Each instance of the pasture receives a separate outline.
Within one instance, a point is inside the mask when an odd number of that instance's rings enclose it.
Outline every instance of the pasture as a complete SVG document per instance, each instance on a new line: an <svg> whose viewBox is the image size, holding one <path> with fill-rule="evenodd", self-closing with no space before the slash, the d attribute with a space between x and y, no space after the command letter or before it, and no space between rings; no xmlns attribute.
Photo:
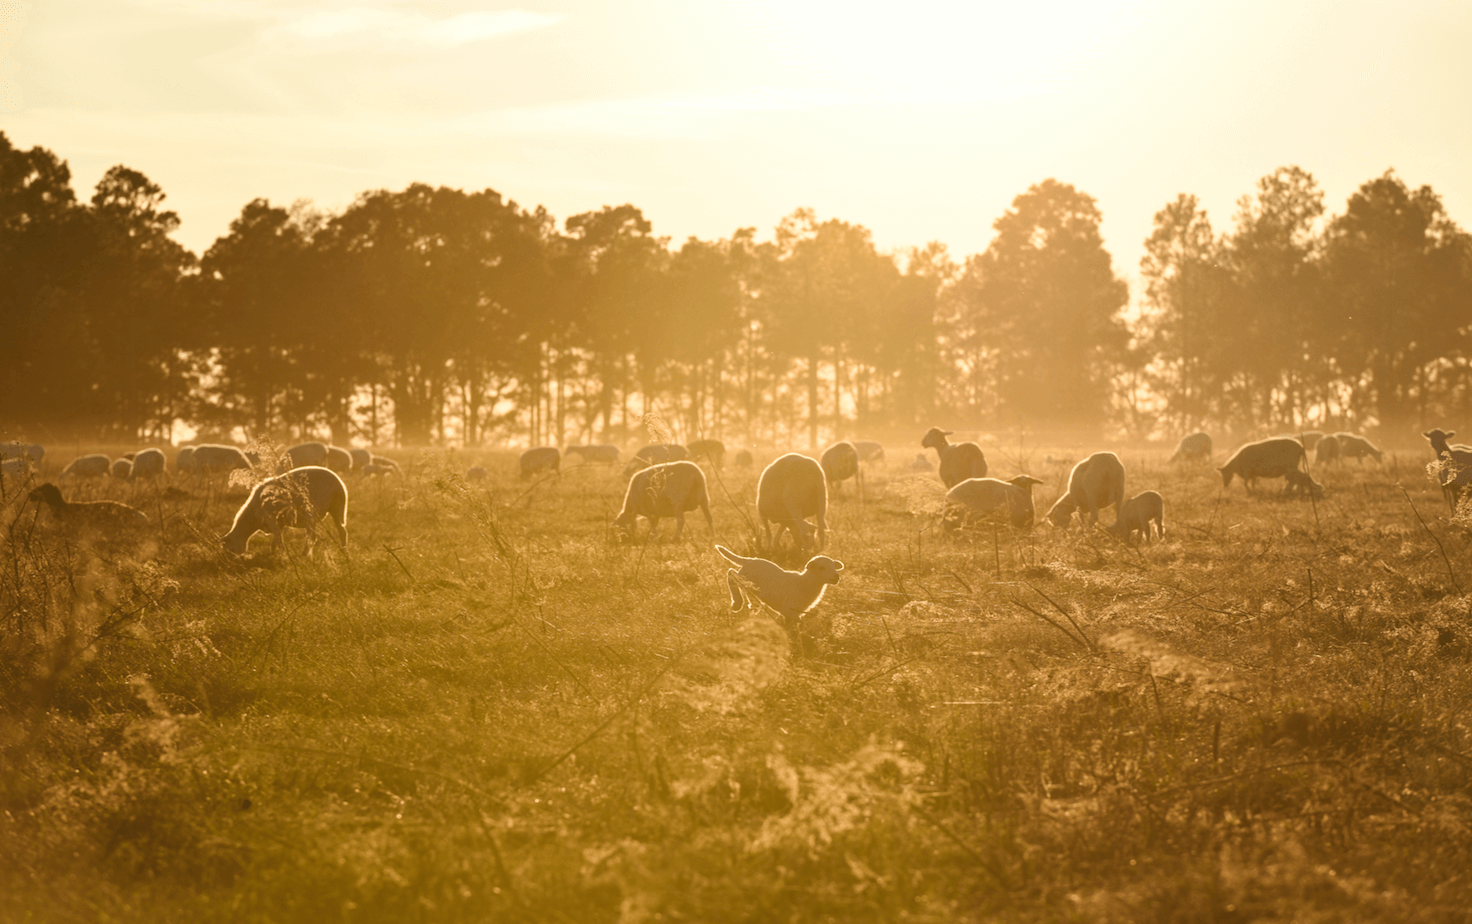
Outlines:
<svg viewBox="0 0 1472 924"><path fill-rule="evenodd" d="M1165 495L1165 541L1131 547L1104 530L1062 532L1042 519L1068 472L1030 453L1040 525L1028 532L986 527L947 538L935 524L944 489L936 475L880 465L830 499L828 553L846 567L815 613L816 653L800 658L769 614L729 611L725 569L701 516L689 517L682 540L618 544L610 535L625 489L617 467L566 464L560 478L518 479L516 453L403 453L403 477L348 477L348 556L325 541L306 559L296 532L280 554L259 534L241 559L219 547L246 490L168 475L157 484L96 484L87 496L127 501L148 513L150 525L131 539L93 540L52 530L7 478L0 528L0 921L1018 921L1464 921L1472 902L1472 540L1423 471L1430 451L1315 471L1325 498L1282 498L1278 481L1251 496L1204 464L1167 464L1168 446L1122 451L1129 495L1153 488ZM752 555L756 471L708 470L716 542ZM470 484L461 476L475 463L490 474Z"/></svg>

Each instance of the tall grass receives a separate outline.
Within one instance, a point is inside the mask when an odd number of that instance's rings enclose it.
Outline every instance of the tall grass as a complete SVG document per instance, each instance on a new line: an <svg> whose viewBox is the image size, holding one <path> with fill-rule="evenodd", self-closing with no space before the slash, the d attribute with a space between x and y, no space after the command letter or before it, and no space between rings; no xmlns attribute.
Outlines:
<svg viewBox="0 0 1472 924"><path fill-rule="evenodd" d="M1430 482L1397 485L1388 465L1318 470L1330 493L1319 505L1221 489L1214 471L1127 453L1131 491L1155 487L1167 497L1167 541L1129 547L1105 532L976 530L948 540L933 528L938 481L896 469L871 472L863 499L847 495L830 506L830 550L847 567L822 604L817 655L794 658L785 634L768 616L727 611L723 562L696 528L682 542L623 547L608 538L624 487L616 472L574 465L554 480L518 482L512 455L422 454L407 477L350 481L349 554L272 552L263 536L238 560L217 547L245 488L181 481L135 497L155 521L141 545L57 532L20 503L7 506L0 541L0 921L908 920L1463 920L1472 902L1472 749L1465 718L1472 695L1472 603L1464 593L1469 536ZM718 539L744 536L755 474L726 469L714 497ZM494 472L483 486L458 477L471 460Z"/></svg>

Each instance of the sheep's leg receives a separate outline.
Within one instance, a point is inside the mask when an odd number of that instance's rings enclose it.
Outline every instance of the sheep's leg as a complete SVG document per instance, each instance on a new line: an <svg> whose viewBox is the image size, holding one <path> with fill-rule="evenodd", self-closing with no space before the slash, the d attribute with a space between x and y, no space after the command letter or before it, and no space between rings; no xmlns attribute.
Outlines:
<svg viewBox="0 0 1472 924"><path fill-rule="evenodd" d="M731 599L731 611L734 612L741 610L746 603L744 592L740 588L737 579L738 572L734 569L729 569L726 578Z"/></svg>
<svg viewBox="0 0 1472 924"><path fill-rule="evenodd" d="M673 536L672 541L678 542L685 526L685 520L682 512L677 511L675 515L676 523L676 528Z"/></svg>

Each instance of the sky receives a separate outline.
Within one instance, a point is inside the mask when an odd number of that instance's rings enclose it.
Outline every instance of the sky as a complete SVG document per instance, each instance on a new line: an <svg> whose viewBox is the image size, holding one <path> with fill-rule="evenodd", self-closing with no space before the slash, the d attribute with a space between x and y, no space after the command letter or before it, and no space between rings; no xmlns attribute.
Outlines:
<svg viewBox="0 0 1472 924"><path fill-rule="evenodd" d="M1182 192L1197 195L1218 231L1230 229L1236 201L1278 166L1298 165L1316 176L1332 215L1361 184L1392 169L1411 186L1431 185L1459 225L1472 229L1472 7L1464 0L1298 2L1294 0L865 2L861 0L565 0L513 3L272 0L0 0L0 127L17 147L42 146L68 161L81 199L111 165L126 164L160 184L183 221L176 239L201 254L253 198L342 210L361 192L422 182L471 190L492 188L526 208L542 205L557 218L630 202L677 244L690 236L716 240L750 225L763 238L796 207L866 226L883 250L943 242L957 260L986 249L996 220L1030 185L1055 177L1096 198L1116 272L1133 279L1155 213Z"/></svg>

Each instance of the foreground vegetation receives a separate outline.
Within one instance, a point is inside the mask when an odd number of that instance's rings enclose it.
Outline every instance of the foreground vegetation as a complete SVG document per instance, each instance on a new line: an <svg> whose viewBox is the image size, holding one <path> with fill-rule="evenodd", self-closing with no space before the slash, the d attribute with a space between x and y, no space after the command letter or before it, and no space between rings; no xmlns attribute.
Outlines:
<svg viewBox="0 0 1472 924"><path fill-rule="evenodd" d="M1465 718L1472 699L1469 540L1413 457L1316 473L1330 493L1319 503L1223 490L1211 468L1166 466L1161 451L1124 452L1132 492L1155 487L1168 498L1165 542L1130 548L1103 531L991 531L948 540L932 526L942 492L934 476L875 469L862 495L850 484L830 511L830 553L847 567L820 607L820 652L798 659L770 617L727 611L724 569L698 516L681 543L614 544L606 531L623 493L617 473L589 466L537 484L516 481L512 457L421 456L404 479L351 480L350 553L273 554L263 536L238 560L217 545L244 490L180 481L135 493L154 523L136 544L58 535L6 486L0 556L0 921L895 920L1462 921L1472 903L1472 743ZM726 469L712 484L718 539L749 554L754 475ZM1035 454L1039 505L1051 501L1067 471ZM458 477L473 460L492 468L488 487Z"/></svg>

